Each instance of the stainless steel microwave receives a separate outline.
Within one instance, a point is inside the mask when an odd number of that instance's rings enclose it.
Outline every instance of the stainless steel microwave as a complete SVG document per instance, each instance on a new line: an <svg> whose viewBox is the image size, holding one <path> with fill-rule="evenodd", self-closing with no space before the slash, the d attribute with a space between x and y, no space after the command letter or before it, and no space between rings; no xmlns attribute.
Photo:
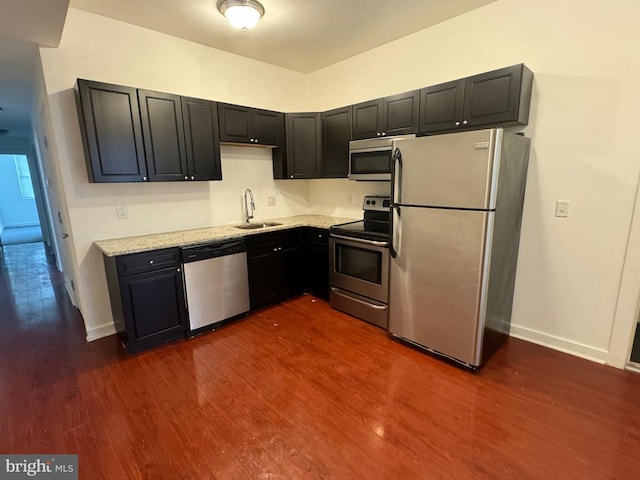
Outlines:
<svg viewBox="0 0 640 480"><path fill-rule="evenodd" d="M348 178L352 180L365 181L389 181L391 176L391 158L393 154L393 141L397 139L414 138L415 134L407 135L387 137L381 137L369 139L349 141L349 173Z"/></svg>

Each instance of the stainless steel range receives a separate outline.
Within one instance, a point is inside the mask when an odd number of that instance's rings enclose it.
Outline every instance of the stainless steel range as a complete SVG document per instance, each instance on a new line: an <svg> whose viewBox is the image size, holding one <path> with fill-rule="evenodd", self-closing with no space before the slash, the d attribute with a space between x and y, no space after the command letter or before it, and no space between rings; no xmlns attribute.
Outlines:
<svg viewBox="0 0 640 480"><path fill-rule="evenodd" d="M331 226L330 232L330 303L332 307L386 329L388 324L388 293L390 228L389 221L390 197L366 196L363 202L364 220Z"/></svg>

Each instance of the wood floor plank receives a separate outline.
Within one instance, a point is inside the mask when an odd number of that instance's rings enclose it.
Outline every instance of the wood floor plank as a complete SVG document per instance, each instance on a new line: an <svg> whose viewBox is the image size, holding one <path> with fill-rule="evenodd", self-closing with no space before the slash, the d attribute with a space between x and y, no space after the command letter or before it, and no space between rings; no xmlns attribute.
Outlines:
<svg viewBox="0 0 640 480"><path fill-rule="evenodd" d="M640 457L635 453L640 442L640 375L603 366L511 338L479 373L470 373L391 339L385 331L330 308L327 303L307 295L253 313L216 331L135 355L127 355L113 336L86 344L81 317L67 299L62 279L39 244L6 247L0 257L0 453L78 453L82 479L316 479L568 479L636 479L640 468Z"/></svg>

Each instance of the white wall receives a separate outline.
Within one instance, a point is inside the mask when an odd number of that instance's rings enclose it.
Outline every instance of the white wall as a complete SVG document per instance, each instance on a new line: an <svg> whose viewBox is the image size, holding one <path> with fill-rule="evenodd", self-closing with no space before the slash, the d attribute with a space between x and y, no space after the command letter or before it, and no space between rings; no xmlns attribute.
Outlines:
<svg viewBox="0 0 640 480"><path fill-rule="evenodd" d="M602 361L625 354L608 350L640 167L635 139L637 110L640 100L637 78L640 73L640 58L637 54L640 37L637 21L640 16L640 3L631 0L579 2L575 0L555 1L502 0L309 75L309 97L315 100L312 108L323 109L430 85L524 61L535 74L530 125L524 130L532 139L532 154L529 172L513 316L512 334ZM571 215L566 219L553 217L557 199L571 201ZM312 190L311 205L324 201L324 190Z"/></svg>
<svg viewBox="0 0 640 480"><path fill-rule="evenodd" d="M68 226L78 306L82 313L89 339L97 338L114 331L101 254L93 244L95 240L209 226L242 221L241 196L246 187L253 188L256 204L256 218L268 218L309 212L307 181L273 181L271 155L268 149L245 147L222 147L223 182L119 184L90 184L87 178L73 90L77 77L283 111L302 110L305 102L305 77L301 74L219 51L197 44L71 8L65 26L59 49L41 48L41 56L55 142L52 151L52 163L57 166L68 211ZM115 205L127 205L129 220L117 220ZM266 207L266 195L276 195L276 207Z"/></svg>

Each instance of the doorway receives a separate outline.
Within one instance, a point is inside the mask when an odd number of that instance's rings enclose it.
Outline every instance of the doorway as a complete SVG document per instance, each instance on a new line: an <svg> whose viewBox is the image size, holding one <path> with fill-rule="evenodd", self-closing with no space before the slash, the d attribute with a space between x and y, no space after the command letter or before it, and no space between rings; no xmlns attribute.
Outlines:
<svg viewBox="0 0 640 480"><path fill-rule="evenodd" d="M640 368L640 321L636 325L635 334L632 349L630 359L630 364L636 368Z"/></svg>
<svg viewBox="0 0 640 480"><path fill-rule="evenodd" d="M39 204L42 200L36 195L37 185L32 178L28 155L21 153L14 154L0 154L0 245L4 246L40 242L44 242L43 231L41 224L41 209Z"/></svg>

